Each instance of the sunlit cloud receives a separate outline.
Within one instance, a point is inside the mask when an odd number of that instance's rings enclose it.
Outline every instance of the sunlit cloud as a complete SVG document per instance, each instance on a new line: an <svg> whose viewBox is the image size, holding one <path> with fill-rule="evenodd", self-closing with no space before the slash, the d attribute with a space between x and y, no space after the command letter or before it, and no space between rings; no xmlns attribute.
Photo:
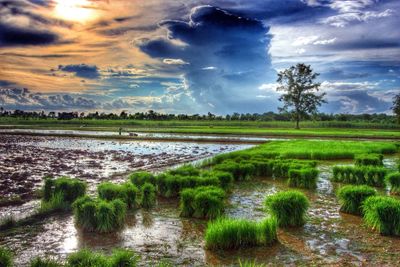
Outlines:
<svg viewBox="0 0 400 267"><path fill-rule="evenodd" d="M240 1L216 0L186 1L164 0L133 1L117 0L43 0L37 1L20 0L16 1L0 1L0 96L4 101L0 105L28 109L58 109L65 109L69 105L73 108L108 110L114 109L143 110L150 109L172 112L205 113L209 111L217 113L277 111L276 72L299 62L311 64L314 70L321 74L322 89L327 91L329 104L322 108L326 111L360 112L365 111L385 112L393 91L400 89L400 34L398 30L400 2L395 0L380 1L370 0L341 1L335 0L313 0L291 1L272 0ZM11 100L11 94L21 95Z"/></svg>

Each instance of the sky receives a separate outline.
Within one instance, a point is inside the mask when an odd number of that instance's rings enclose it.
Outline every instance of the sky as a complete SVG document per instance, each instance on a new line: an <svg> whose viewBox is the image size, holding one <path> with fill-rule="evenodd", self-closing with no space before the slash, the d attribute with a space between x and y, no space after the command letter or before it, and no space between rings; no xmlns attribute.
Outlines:
<svg viewBox="0 0 400 267"><path fill-rule="evenodd" d="M83 111L118 112L125 110L131 113L152 110L164 113L203 114L209 112L216 114L277 112L278 107L282 105L278 100L280 92L276 92L277 72L299 63L309 64L319 74L320 91L325 92L328 103L322 105L320 111L330 113L390 113L394 95L400 93L400 0L158 0L0 0L0 106L7 109L58 111Z"/></svg>

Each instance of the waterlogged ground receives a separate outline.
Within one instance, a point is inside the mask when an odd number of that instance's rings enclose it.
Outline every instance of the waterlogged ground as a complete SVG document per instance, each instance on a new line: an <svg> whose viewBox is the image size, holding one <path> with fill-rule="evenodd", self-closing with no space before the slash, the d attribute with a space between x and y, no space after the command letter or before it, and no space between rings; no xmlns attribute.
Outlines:
<svg viewBox="0 0 400 267"><path fill-rule="evenodd" d="M0 204L8 200L18 198L24 202L33 199L37 190L42 186L44 176L67 176L87 181L89 185L89 190L93 190L98 183L108 180L118 181L126 178L126 173L138 170L161 170L167 167L212 156L217 154L250 147L249 145L227 144L211 144L187 142L158 142L136 141L104 140L84 138L6 135L1 134L0 139ZM0 219L12 214L16 217L28 210L32 210L33 203L29 202L23 206L0 207Z"/></svg>
<svg viewBox="0 0 400 267"><path fill-rule="evenodd" d="M339 213L339 205L335 196L336 185L329 181L331 167L335 164L349 164L349 162L323 162L319 164L320 174L317 190L304 190L312 203L308 213L309 220L303 228L279 230L278 234L279 242L269 247L254 248L228 252L213 252L205 250L203 238L206 222L201 220L181 219L179 215L177 201L160 199L156 208L148 212L140 210L129 215L125 228L118 233L107 235L101 235L90 233L83 233L75 227L72 215L58 215L29 226L0 233L0 244L10 247L17 255L18 266L25 266L28 260L37 255L46 255L62 259L72 252L85 247L103 251L107 253L116 247L130 248L140 253L146 265L155 260L166 259L177 265L192 266L217 265L230 265L238 263L238 258L252 260L273 265L286 266L310 265L323 266L399 266L400 238L382 236L364 226L360 217ZM226 216L259 220L267 215L262 206L265 196L288 188L283 180L274 181L270 178L259 178L254 180L236 185L229 199L230 203L226 211ZM395 157L384 160L387 167L394 167Z"/></svg>
<svg viewBox="0 0 400 267"><path fill-rule="evenodd" d="M240 135L228 135L202 134L191 134L169 133L145 132L132 132L122 131L120 136L130 136L133 140L135 137L144 138L148 138L150 139L154 138L173 139L196 140L196 139L230 141L230 142L235 141L257 141L278 140L279 138L256 137L252 137ZM26 133L30 134L53 135L87 136L118 136L120 132L116 131L100 131L78 130L58 130L36 129L0 129L0 133L11 133L15 134L17 133L26 134Z"/></svg>

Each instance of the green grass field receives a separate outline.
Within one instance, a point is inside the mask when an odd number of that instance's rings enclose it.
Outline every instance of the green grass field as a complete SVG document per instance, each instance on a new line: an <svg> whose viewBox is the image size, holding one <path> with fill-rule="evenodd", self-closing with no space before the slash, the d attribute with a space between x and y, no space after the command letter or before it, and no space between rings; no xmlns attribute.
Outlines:
<svg viewBox="0 0 400 267"><path fill-rule="evenodd" d="M245 135L264 136L320 137L333 138L373 138L400 139L400 125L358 122L328 122L306 121L301 123L302 129L298 130L294 129L294 123L282 121L261 122L249 121L157 121L135 120L100 120L76 119L70 120L38 119L0 118L0 127L15 128L31 128L76 130L113 131L117 132L121 126L125 131L142 132L153 132L170 133L193 134Z"/></svg>
<svg viewBox="0 0 400 267"><path fill-rule="evenodd" d="M290 141L271 141L261 145L245 150L238 151L227 154L216 156L221 158L241 156L246 158L246 155L254 156L255 155L261 155L264 157L277 157L289 159L305 159L324 160L347 159L354 159L357 155L373 153L384 154L393 154L399 151L399 143L379 141L366 141L362 142L356 141L350 141L328 140L324 141L314 140L292 140Z"/></svg>

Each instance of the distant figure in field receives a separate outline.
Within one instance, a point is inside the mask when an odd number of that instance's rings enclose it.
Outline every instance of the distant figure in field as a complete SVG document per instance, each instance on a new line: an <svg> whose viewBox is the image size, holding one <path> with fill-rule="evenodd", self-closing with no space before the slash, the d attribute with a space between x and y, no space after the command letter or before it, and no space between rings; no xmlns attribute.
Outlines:
<svg viewBox="0 0 400 267"><path fill-rule="evenodd" d="M119 135L123 134L122 133L122 129L124 128L120 127L119 130Z"/></svg>

